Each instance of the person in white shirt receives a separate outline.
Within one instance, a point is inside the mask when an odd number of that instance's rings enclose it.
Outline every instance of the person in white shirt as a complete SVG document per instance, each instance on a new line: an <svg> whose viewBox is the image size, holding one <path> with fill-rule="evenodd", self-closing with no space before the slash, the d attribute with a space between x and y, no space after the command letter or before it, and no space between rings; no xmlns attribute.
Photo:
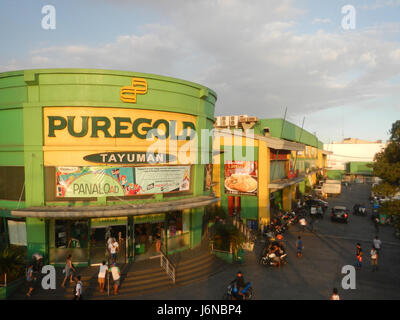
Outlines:
<svg viewBox="0 0 400 320"><path fill-rule="evenodd" d="M307 222L305 218L303 217L301 217L299 221L299 223L301 227L302 231L305 231L307 224Z"/></svg>
<svg viewBox="0 0 400 320"><path fill-rule="evenodd" d="M331 300L340 300L340 296L338 294L338 290L337 288L333 288L333 293L330 299Z"/></svg>
<svg viewBox="0 0 400 320"><path fill-rule="evenodd" d="M74 296L73 300L82 300L82 286L81 277L78 275L76 278L76 283L77 281L75 288Z"/></svg>
<svg viewBox="0 0 400 320"><path fill-rule="evenodd" d="M116 262L117 258L117 254L119 250L119 245L115 238L112 238L112 242L110 243L108 247L112 262Z"/></svg>
<svg viewBox="0 0 400 320"><path fill-rule="evenodd" d="M372 271L376 271L377 270L378 256L377 250L376 250L374 246L373 245L370 253L371 257L371 261Z"/></svg>
<svg viewBox="0 0 400 320"><path fill-rule="evenodd" d="M98 276L99 290L100 292L104 292L105 282L106 275L108 270L108 266L106 263L106 261L103 261L101 266L100 267Z"/></svg>
<svg viewBox="0 0 400 320"><path fill-rule="evenodd" d="M379 253L381 249L382 243L378 236L377 235L373 241L373 246L376 250L378 254L379 254Z"/></svg>
<svg viewBox="0 0 400 320"><path fill-rule="evenodd" d="M311 215L315 215L317 212L317 208L315 206L311 206L310 213Z"/></svg>
<svg viewBox="0 0 400 320"><path fill-rule="evenodd" d="M111 272L113 278L114 286L114 294L117 295L118 293L118 289L120 285L120 283L121 273L119 268L115 262L114 262L112 266L109 270L109 272Z"/></svg>

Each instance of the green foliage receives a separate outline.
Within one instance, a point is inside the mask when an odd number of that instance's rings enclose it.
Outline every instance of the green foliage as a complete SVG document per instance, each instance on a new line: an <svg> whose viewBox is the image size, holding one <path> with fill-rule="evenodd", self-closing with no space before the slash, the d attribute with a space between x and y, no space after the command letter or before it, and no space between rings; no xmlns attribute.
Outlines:
<svg viewBox="0 0 400 320"><path fill-rule="evenodd" d="M373 175L383 179L383 183L382 183L373 191L380 192L386 195L393 196L396 192L400 191L400 120L398 120L392 125L392 129L390 130L391 136L390 141L386 148L381 152L376 154L374 159L373 168Z"/></svg>
<svg viewBox="0 0 400 320"><path fill-rule="evenodd" d="M215 249L225 251L230 251L230 247L235 252L240 248L245 241L245 237L237 228L232 225L228 224L216 224L214 234L212 240L214 241Z"/></svg>
<svg viewBox="0 0 400 320"><path fill-rule="evenodd" d="M397 120L396 122L392 124L392 129L390 131L391 137L391 141L395 142L400 143L400 120Z"/></svg>
<svg viewBox="0 0 400 320"><path fill-rule="evenodd" d="M375 194L379 194L384 196L387 197L391 197L395 195L398 191L398 189L396 186L386 182L381 182L373 187L372 190Z"/></svg>
<svg viewBox="0 0 400 320"><path fill-rule="evenodd" d="M7 282L12 281L24 275L26 263L26 259L25 258L26 252L24 249L17 247L10 247L3 250L0 254L0 277L1 281L4 281L4 275L7 274Z"/></svg>
<svg viewBox="0 0 400 320"><path fill-rule="evenodd" d="M386 214L387 215L400 216L400 200L396 200L392 201L384 201L380 207L380 213Z"/></svg>
<svg viewBox="0 0 400 320"><path fill-rule="evenodd" d="M206 207L205 211L206 219L209 223L209 221L214 221L217 216L221 219L226 219L227 215L226 211L222 207L215 204L216 205L210 205Z"/></svg>

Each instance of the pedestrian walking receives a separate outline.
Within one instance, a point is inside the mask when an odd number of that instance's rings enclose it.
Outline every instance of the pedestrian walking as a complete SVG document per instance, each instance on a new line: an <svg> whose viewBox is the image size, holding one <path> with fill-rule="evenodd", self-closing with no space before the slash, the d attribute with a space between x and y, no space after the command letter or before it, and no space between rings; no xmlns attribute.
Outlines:
<svg viewBox="0 0 400 320"><path fill-rule="evenodd" d="M381 250L382 244L382 243L378 236L377 235L373 241L373 246L376 250L379 256Z"/></svg>
<svg viewBox="0 0 400 320"><path fill-rule="evenodd" d="M361 247L362 246L358 243L355 245L357 246L356 253L356 268L357 270L361 270L363 257L362 258L363 253Z"/></svg>
<svg viewBox="0 0 400 320"><path fill-rule="evenodd" d="M73 284L73 272L77 273L77 272L72 263L72 256L71 254L67 256L65 267L63 271L64 274L65 272L65 276L63 281L61 285L61 287L65 288L65 284L69 276L70 278L70 283Z"/></svg>
<svg viewBox="0 0 400 320"><path fill-rule="evenodd" d="M74 296L73 300L83 300L82 293L82 287L83 285L81 280L81 276L79 275L75 277L76 284L74 290Z"/></svg>
<svg viewBox="0 0 400 320"><path fill-rule="evenodd" d="M112 274L114 286L114 294L117 295L120 284L121 273L119 268L115 262L114 262L109 270L110 273Z"/></svg>
<svg viewBox="0 0 400 320"><path fill-rule="evenodd" d="M30 297L34 289L36 281L36 278L34 274L34 265L31 263L28 267L26 274L26 280L28 289L27 296Z"/></svg>
<svg viewBox="0 0 400 320"><path fill-rule="evenodd" d="M376 271L377 270L378 258L378 254L374 246L373 245L370 253L371 257L371 261L372 271Z"/></svg>
<svg viewBox="0 0 400 320"><path fill-rule="evenodd" d="M379 217L375 217L374 219L375 231L377 235L379 232L379 223L380 225Z"/></svg>
<svg viewBox="0 0 400 320"><path fill-rule="evenodd" d="M304 232L306 230L307 222L305 218L303 217L301 217L299 221L299 223L301 227L301 232Z"/></svg>
<svg viewBox="0 0 400 320"><path fill-rule="evenodd" d="M32 262L34 266L34 272L41 272L41 270L43 266L43 255L42 255L39 253L34 253L32 256Z"/></svg>
<svg viewBox="0 0 400 320"><path fill-rule="evenodd" d="M112 263L117 261L117 254L119 250L119 245L115 238L112 238L112 240L108 247Z"/></svg>
<svg viewBox="0 0 400 320"><path fill-rule="evenodd" d="M331 300L340 300L340 296L338 294L338 290L337 288L333 288L333 293L330 299Z"/></svg>
<svg viewBox="0 0 400 320"><path fill-rule="evenodd" d="M100 267L98 277L99 290L102 294L104 292L105 284L106 275L108 270L108 266L106 263L106 261L103 261L101 266Z"/></svg>
<svg viewBox="0 0 400 320"><path fill-rule="evenodd" d="M303 245L301 238L301 236L298 236L298 238L296 242L297 254L297 255L300 259L302 257Z"/></svg>

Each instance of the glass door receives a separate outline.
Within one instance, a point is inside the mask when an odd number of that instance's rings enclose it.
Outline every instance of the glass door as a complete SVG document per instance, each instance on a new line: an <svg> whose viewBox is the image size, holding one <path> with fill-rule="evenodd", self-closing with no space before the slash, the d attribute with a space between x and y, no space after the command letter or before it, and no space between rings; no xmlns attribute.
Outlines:
<svg viewBox="0 0 400 320"><path fill-rule="evenodd" d="M110 257L108 247L113 237L118 244L117 263L126 263L127 261L128 248L127 225L115 225L101 226L97 225L91 227L91 241L90 252L91 264L99 264L103 261L109 261Z"/></svg>

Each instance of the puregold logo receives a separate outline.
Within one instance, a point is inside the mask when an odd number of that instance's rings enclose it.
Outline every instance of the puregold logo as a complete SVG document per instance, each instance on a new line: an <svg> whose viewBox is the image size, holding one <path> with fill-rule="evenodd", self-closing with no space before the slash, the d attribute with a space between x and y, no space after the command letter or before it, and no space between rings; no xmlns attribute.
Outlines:
<svg viewBox="0 0 400 320"><path fill-rule="evenodd" d="M142 95L147 93L147 83L146 79L140 78L132 78L132 85L130 86L123 86L120 91L120 97L121 101L129 103L136 103L136 95L138 94L142 94Z"/></svg>

